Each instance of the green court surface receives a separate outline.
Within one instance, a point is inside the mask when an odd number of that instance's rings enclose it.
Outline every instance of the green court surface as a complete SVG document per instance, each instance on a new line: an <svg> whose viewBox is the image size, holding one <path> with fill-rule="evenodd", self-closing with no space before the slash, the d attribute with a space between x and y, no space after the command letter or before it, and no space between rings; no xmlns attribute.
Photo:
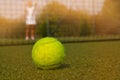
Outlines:
<svg viewBox="0 0 120 80"><path fill-rule="evenodd" d="M66 56L64 64L60 68L52 70L42 70L37 68L34 64L31 57L31 52L33 45L24 45L6 46L1 46L0 49L0 80L120 80L120 41L103 41L101 42L88 42L70 43L63 43L65 47L66 51Z"/></svg>

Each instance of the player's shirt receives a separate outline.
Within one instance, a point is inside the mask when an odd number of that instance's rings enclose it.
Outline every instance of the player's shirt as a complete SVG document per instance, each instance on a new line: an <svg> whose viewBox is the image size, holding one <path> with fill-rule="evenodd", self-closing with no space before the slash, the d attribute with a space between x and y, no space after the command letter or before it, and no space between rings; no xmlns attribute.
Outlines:
<svg viewBox="0 0 120 80"><path fill-rule="evenodd" d="M27 13L26 16L26 24L36 24L35 15L34 10L35 12L35 6L30 6L32 7L27 7L26 9Z"/></svg>

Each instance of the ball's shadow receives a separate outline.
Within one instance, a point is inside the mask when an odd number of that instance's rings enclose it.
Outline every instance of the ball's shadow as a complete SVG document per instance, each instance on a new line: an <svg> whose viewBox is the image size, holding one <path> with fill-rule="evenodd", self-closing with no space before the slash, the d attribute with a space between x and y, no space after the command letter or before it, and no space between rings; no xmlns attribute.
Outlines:
<svg viewBox="0 0 120 80"><path fill-rule="evenodd" d="M70 64L63 64L59 67L52 70L59 69L63 69L70 68Z"/></svg>
<svg viewBox="0 0 120 80"><path fill-rule="evenodd" d="M44 70L54 70L63 69L70 68L70 64L62 64L62 65L56 68L50 69L43 69L39 68L37 69Z"/></svg>
<svg viewBox="0 0 120 80"><path fill-rule="evenodd" d="M54 70L63 69L70 68L70 64L62 64L62 65L56 68L50 69L48 70Z"/></svg>

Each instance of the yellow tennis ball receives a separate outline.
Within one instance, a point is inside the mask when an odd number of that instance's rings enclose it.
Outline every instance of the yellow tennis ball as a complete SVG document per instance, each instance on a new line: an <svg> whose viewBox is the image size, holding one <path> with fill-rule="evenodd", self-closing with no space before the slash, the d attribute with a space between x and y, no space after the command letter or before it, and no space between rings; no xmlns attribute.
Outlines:
<svg viewBox="0 0 120 80"><path fill-rule="evenodd" d="M37 66L38 67L42 69L51 69L59 67L63 62L65 57L65 51L64 47L61 42L54 38L50 37L45 37L47 38L43 38L37 41L33 47L32 52L32 58L34 62Z"/></svg>

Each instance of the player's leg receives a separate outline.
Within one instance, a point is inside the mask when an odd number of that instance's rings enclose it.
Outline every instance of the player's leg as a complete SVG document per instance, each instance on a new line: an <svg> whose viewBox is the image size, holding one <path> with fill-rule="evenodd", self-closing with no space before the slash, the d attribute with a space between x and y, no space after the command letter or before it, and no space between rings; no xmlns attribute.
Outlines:
<svg viewBox="0 0 120 80"><path fill-rule="evenodd" d="M34 40L35 38L35 25L31 25L31 39Z"/></svg>
<svg viewBox="0 0 120 80"><path fill-rule="evenodd" d="M27 25L26 28L26 35L25 39L28 40L29 38L29 27L31 26Z"/></svg>

